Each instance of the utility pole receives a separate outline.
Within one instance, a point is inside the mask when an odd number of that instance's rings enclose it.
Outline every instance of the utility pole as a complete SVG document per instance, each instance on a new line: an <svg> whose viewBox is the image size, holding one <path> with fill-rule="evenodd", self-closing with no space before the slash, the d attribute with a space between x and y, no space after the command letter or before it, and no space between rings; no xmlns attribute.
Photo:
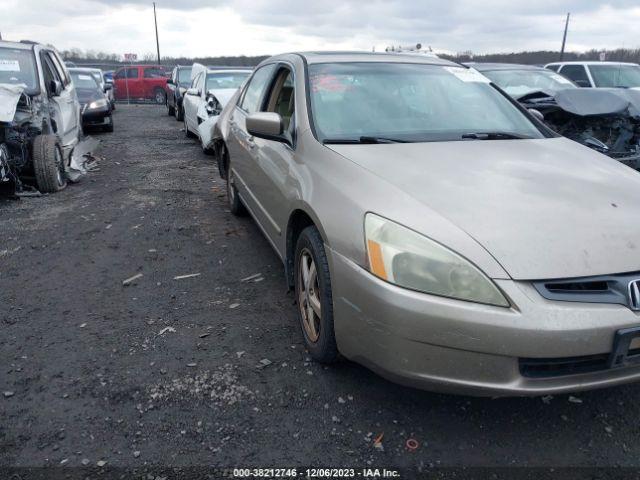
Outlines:
<svg viewBox="0 0 640 480"><path fill-rule="evenodd" d="M161 63L158 33L157 21L156 12L156 5L154 1L153 3L154 18L155 28L156 41L157 51L157 60L159 66Z"/></svg>
<svg viewBox="0 0 640 480"><path fill-rule="evenodd" d="M565 47L569 21L570 17L570 13L567 13L563 38L561 50L560 55L560 59L558 60L562 61L564 56Z"/></svg>

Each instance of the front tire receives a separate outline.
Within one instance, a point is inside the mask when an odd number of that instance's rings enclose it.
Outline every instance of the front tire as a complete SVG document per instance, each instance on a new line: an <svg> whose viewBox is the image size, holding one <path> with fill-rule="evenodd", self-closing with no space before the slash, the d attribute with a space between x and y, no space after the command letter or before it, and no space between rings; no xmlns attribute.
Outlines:
<svg viewBox="0 0 640 480"><path fill-rule="evenodd" d="M169 116L174 116L176 112L175 105L169 105L167 100L168 117Z"/></svg>
<svg viewBox="0 0 640 480"><path fill-rule="evenodd" d="M103 131L111 133L114 131L114 127L113 120L112 116L109 116L109 124L103 126Z"/></svg>
<svg viewBox="0 0 640 480"><path fill-rule="evenodd" d="M187 124L186 117L184 117L184 122L183 120L185 134L187 138L196 138L196 135L190 131Z"/></svg>
<svg viewBox="0 0 640 480"><path fill-rule="evenodd" d="M61 147L56 135L38 135L33 142L33 164L37 186L40 191L44 193L54 193L59 191L66 187L67 182L65 173L63 156Z"/></svg>
<svg viewBox="0 0 640 480"><path fill-rule="evenodd" d="M176 104L176 120L179 121L183 121L184 119L184 111L181 104Z"/></svg>
<svg viewBox="0 0 640 480"><path fill-rule="evenodd" d="M328 261L324 247L324 242L317 228L312 225L303 230L297 240L295 252L295 268L294 272L295 290L298 307L298 316L305 344L312 358L321 363L333 363L338 359L339 355L335 337L333 311L332 293Z"/></svg>

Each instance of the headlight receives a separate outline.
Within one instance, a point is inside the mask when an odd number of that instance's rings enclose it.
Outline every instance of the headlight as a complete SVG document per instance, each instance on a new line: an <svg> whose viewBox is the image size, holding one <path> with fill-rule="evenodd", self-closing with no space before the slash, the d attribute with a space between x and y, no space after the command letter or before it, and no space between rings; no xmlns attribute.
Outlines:
<svg viewBox="0 0 640 480"><path fill-rule="evenodd" d="M90 110L99 108L107 106L108 102L107 99L100 99L90 103L87 108L88 109Z"/></svg>
<svg viewBox="0 0 640 480"><path fill-rule="evenodd" d="M376 215L370 213L365 216L365 228L366 244L370 271L375 275L389 282L402 287L430 294L504 307L508 307L509 303L494 283L482 272L467 260L438 243L405 227Z"/></svg>

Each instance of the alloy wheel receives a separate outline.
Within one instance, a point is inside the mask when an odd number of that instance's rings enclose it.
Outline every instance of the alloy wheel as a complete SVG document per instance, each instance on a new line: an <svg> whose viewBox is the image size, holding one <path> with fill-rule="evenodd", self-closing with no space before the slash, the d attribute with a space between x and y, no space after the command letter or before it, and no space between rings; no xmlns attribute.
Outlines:
<svg viewBox="0 0 640 480"><path fill-rule="evenodd" d="M316 265L311 252L305 247L301 252L299 257L298 292L298 303L300 310L304 331L310 342L314 343L317 342L320 335L321 315L321 295Z"/></svg>

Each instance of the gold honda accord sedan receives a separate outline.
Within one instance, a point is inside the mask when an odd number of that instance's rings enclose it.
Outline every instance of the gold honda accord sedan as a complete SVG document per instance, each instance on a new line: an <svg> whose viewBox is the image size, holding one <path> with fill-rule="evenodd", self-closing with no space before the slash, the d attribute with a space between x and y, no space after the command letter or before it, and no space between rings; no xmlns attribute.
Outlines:
<svg viewBox="0 0 640 480"><path fill-rule="evenodd" d="M340 354L397 382L431 390L489 396L534 395L612 386L640 379L640 174L608 157L555 134L480 73L448 61L414 54L330 53L290 53L265 60L223 110L213 132L219 168L227 183L229 207L233 214L249 212L284 263L287 282L295 290L302 336L310 353L318 362L334 362Z"/></svg>

